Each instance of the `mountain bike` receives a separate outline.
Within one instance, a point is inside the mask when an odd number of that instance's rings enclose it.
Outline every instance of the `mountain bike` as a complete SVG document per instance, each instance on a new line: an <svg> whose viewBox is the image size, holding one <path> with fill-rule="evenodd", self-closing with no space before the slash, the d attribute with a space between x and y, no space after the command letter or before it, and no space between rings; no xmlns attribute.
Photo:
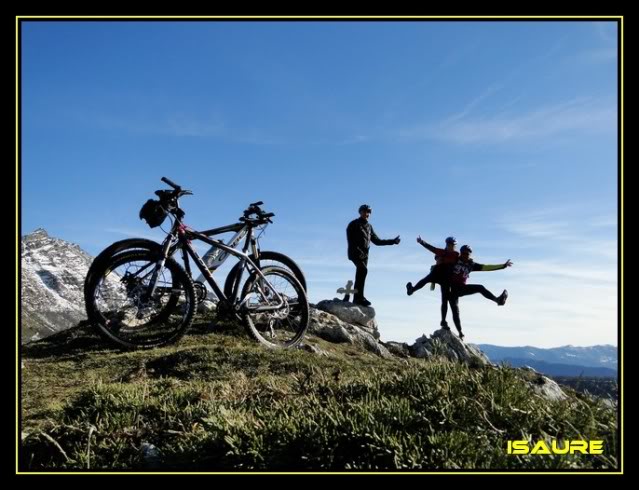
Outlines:
<svg viewBox="0 0 639 490"><path fill-rule="evenodd" d="M111 255L96 263L85 283L85 294L87 313L90 321L104 337L126 348L139 348L159 346L177 341L191 325L198 300L191 275L171 256L180 251L187 268L191 259L195 263L206 282L218 298L217 311L219 315L227 315L243 322L251 336L264 345L274 348L289 348L300 343L309 324L309 308L305 288L291 272L281 267L258 265L249 253L253 241L247 239L240 251L234 245L233 240L226 244L207 235L215 230L200 233L182 222L185 215L179 204L179 198L193 193L165 178L161 180L174 189L156 191L160 201L149 200L140 213L151 226L158 226L168 216L172 216L172 226L160 248L124 250ZM226 294L212 277L213 272L190 244L194 240L206 243L217 253L215 260L224 260L231 255L238 259L236 276L231 283L230 294ZM240 222L253 227L273 217L271 213L262 213L262 217L246 217ZM243 282L245 273L249 277Z"/></svg>
<svg viewBox="0 0 639 490"><path fill-rule="evenodd" d="M294 260L282 253L260 249L259 240L275 213L265 213L260 206L264 203L260 201L250 204L236 223L200 232L204 235L211 237L230 232L236 232L225 244L236 249L245 238L243 248L247 247L251 252L251 258L259 267L276 266L289 270L298 280L306 291L307 285L305 277L301 269ZM106 261L111 261L115 255L136 250L142 250L161 251L162 245L152 240L141 238L128 238L114 243L101 252L93 261L86 275L84 288L85 302L89 299L90 293L93 287L91 283L95 271L101 269ZM229 254L216 247L212 247L204 254L203 259L208 268L212 272L218 269L228 258ZM229 272L225 281L223 291L226 296L231 296L234 288L238 287L240 265L239 261ZM208 294L202 273L194 282L197 298L199 302L207 298ZM171 257L179 250L176 243L168 252ZM184 266L187 273L191 276L191 268L189 262L185 259ZM164 191L156 191L157 196L163 195Z"/></svg>

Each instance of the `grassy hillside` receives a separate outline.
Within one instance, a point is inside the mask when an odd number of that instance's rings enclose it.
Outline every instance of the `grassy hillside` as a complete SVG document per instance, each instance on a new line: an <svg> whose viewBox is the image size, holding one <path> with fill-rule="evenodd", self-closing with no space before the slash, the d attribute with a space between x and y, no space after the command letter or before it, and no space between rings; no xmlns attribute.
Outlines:
<svg viewBox="0 0 639 490"><path fill-rule="evenodd" d="M327 352L328 356L303 351L270 351L251 341L244 333L230 329L211 332L209 327L200 323L177 345L145 351L123 352L108 347L86 327L79 327L23 348L21 470L32 471L55 469L241 471L352 470L527 469L616 468L616 414L603 403L571 391L568 401L550 402L532 394L520 371L507 368L471 368L439 359L431 362L418 359L382 359L349 345L329 343L310 336L307 342ZM548 438L556 437L605 440L603 456L512 456L505 453L507 439Z"/></svg>

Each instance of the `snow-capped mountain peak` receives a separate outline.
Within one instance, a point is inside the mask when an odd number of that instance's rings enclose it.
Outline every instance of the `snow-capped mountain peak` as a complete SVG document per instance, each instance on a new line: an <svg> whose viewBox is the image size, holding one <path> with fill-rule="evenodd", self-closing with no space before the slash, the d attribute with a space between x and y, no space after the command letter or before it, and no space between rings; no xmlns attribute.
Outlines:
<svg viewBox="0 0 639 490"><path fill-rule="evenodd" d="M87 271L93 259L77 245L51 236L43 228L39 228L21 238L21 301L22 341L35 340L75 325L86 317L84 306L83 285Z"/></svg>

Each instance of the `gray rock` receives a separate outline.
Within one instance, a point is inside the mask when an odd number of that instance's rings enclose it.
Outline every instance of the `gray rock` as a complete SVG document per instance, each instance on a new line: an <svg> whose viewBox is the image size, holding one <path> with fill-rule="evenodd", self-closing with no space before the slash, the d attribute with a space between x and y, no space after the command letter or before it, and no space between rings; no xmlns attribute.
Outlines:
<svg viewBox="0 0 639 490"><path fill-rule="evenodd" d="M197 305L197 311L199 314L203 314L205 315L216 311L216 304L213 302L207 299L205 299L205 300Z"/></svg>
<svg viewBox="0 0 639 490"><path fill-rule="evenodd" d="M405 358L411 356L410 346L406 343L403 343L391 341L389 342L381 342L388 350L392 354L396 356Z"/></svg>
<svg viewBox="0 0 639 490"><path fill-rule="evenodd" d="M432 357L433 353L431 349L433 348L432 344L429 338L425 334L418 338L412 346L409 346L409 352L413 357L422 358L427 358Z"/></svg>
<svg viewBox="0 0 639 490"><path fill-rule="evenodd" d="M370 333L370 328L363 327L360 325L351 324L344 321L332 314L315 308L311 308L311 318L309 328L309 332L318 336L328 341L338 343L347 343L357 345L366 350L382 357L392 357L392 355L385 346L378 341L377 337Z"/></svg>
<svg viewBox="0 0 639 490"><path fill-rule="evenodd" d="M161 461L160 452L158 448L151 443L143 442L140 448L140 458L144 467L146 468L153 469L159 468L161 465Z"/></svg>
<svg viewBox="0 0 639 490"><path fill-rule="evenodd" d="M428 358L434 356L441 356L453 361L459 362L473 366L487 366L491 364L487 356L474 345L465 343L449 330L439 329L434 332L430 338L425 335L417 339L413 345L408 348L412 356L420 358Z"/></svg>
<svg viewBox="0 0 639 490"><path fill-rule="evenodd" d="M306 351L315 354L328 357L326 356L330 355L325 351L316 346L309 344L303 343L298 346L298 349Z"/></svg>
<svg viewBox="0 0 639 490"><path fill-rule="evenodd" d="M558 384L553 380L540 374L534 381L529 383L535 393L547 400L554 401L564 400L568 397Z"/></svg>
<svg viewBox="0 0 639 490"><path fill-rule="evenodd" d="M319 302L316 306L317 309L333 314L341 320L347 323L364 327L376 338L379 338L378 325L375 319L375 312L374 308L357 305L337 299L332 300L324 300Z"/></svg>

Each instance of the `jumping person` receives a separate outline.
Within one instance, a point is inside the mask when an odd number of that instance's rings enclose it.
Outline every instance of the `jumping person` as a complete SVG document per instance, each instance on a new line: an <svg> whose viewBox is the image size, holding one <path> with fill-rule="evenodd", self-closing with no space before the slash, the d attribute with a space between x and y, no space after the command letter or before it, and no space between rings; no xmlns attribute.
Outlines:
<svg viewBox="0 0 639 490"><path fill-rule="evenodd" d="M452 268L459 258L459 252L455 250L457 240L451 236L446 238L444 249L437 248L427 243L418 236L417 242L430 251L435 254L436 265L432 267L430 273L413 286L411 282L406 283L406 289L409 296L424 287L427 283L440 284L441 288L442 301L441 306L441 321L440 325L445 329L450 330L446 321L449 299L449 283L452 272Z"/></svg>
<svg viewBox="0 0 639 490"><path fill-rule="evenodd" d="M474 271L492 271L504 269L513 265L509 259L504 264L492 265L485 265L474 262L471 258L472 251L471 247L467 245L463 245L460 249L459 258L453 267L450 279L449 304L450 302L454 322L459 334L460 339L464 338L461 325L458 302L460 297L479 293L486 298L494 302L500 306L504 305L508 296L507 290L503 290L500 296L496 296L482 285L476 284L466 284L470 273Z"/></svg>

